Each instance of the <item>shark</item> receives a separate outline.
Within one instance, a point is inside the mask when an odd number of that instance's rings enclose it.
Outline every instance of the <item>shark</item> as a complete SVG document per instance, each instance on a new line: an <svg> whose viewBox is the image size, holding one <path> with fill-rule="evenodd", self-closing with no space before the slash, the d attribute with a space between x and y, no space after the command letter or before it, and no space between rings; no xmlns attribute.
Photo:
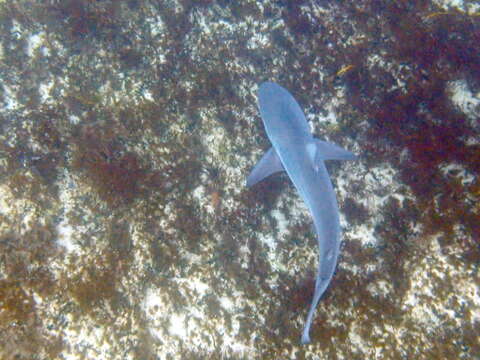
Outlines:
<svg viewBox="0 0 480 360"><path fill-rule="evenodd" d="M318 268L316 276L314 294L301 337L301 343L306 344L310 342L310 329L316 308L322 295L327 288L333 276L336 267L340 249L341 237L338 206L334 190L324 160L356 160L358 156L336 145L313 137L304 114L294 97L284 87L272 82L264 82L259 86L258 95L259 110L268 137L272 146L262 157L247 177L246 186L250 187L267 177L278 172L285 171L288 175L310 212L312 217L317 236L318 250Z"/></svg>

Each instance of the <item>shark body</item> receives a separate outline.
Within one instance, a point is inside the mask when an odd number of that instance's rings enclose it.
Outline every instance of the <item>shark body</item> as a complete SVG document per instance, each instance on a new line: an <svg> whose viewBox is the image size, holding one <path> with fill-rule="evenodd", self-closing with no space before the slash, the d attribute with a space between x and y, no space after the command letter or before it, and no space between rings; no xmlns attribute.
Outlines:
<svg viewBox="0 0 480 360"><path fill-rule="evenodd" d="M286 171L311 213L316 231L319 251L319 263L313 298L301 338L302 345L310 342L309 332L316 307L321 297L331 280L337 263L340 245L340 235L339 212L334 190L323 160L353 160L357 157L352 153L333 144L316 139L312 135L305 117L299 105L290 93L282 87L272 82L265 82L259 86L259 109L267 135L273 146L263 156L247 178L247 186L251 186L275 172Z"/></svg>

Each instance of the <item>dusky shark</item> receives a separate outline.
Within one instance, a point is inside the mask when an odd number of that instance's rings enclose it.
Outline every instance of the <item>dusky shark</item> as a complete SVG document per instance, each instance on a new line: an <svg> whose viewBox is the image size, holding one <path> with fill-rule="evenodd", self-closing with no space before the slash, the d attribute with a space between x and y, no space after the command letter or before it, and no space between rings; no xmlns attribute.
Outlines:
<svg viewBox="0 0 480 360"><path fill-rule="evenodd" d="M272 82L263 82L259 88L258 97L260 114L268 137L273 146L265 153L247 178L247 186L250 187L271 174L285 170L311 213L316 231L319 250L319 263L313 298L301 339L301 343L305 344L310 342L309 332L316 307L332 278L337 262L340 245L340 234L339 211L334 190L324 163L325 160L355 160L358 156L336 145L314 138L311 133L305 117L299 105L291 94L284 88Z"/></svg>

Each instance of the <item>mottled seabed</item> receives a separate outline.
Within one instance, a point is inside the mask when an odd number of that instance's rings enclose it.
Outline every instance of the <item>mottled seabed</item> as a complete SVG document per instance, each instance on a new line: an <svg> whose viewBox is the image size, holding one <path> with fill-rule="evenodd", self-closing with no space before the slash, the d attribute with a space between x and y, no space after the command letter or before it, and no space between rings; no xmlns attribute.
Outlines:
<svg viewBox="0 0 480 360"><path fill-rule="evenodd" d="M4 0L0 2L0 348L1 359L472 359L480 355L480 248L480 147L479 143L480 89L480 8L475 1L296 1L84 0L46 1ZM362 155L358 162L328 163L342 212L343 247L336 275L319 306L311 332L312 344L302 347L298 344L312 293L317 251L310 216L284 174L275 176L249 190L245 186L246 175L269 145L256 106L256 86L267 79L287 88L300 102L316 135Z"/></svg>

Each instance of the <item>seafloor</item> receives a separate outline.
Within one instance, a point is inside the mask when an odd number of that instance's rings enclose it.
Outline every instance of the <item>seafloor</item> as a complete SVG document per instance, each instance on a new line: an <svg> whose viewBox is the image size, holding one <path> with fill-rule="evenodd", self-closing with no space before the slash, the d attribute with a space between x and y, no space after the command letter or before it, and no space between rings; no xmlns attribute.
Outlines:
<svg viewBox="0 0 480 360"><path fill-rule="evenodd" d="M1 0L0 13L0 359L48 359L471 359L480 357L480 181L480 6L475 1L352 1L288 0L251 1L129 0ZM343 244L335 277L319 305L311 332L312 345L298 345L313 289L317 252L310 216L286 175L275 175L249 190L245 186L246 175L269 145L257 108L257 85L267 79L288 88L301 104L316 136L332 141L360 155L360 161L327 163L340 204Z"/></svg>

